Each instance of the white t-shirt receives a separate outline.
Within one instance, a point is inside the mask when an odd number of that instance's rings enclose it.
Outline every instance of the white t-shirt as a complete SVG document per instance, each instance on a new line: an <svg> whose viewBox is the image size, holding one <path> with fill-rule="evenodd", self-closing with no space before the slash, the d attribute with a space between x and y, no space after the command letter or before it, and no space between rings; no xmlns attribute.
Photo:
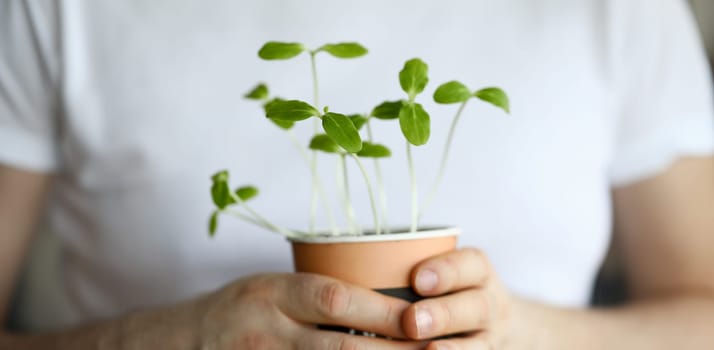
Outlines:
<svg viewBox="0 0 714 350"><path fill-rule="evenodd" d="M511 97L512 115L479 102L468 105L457 132L448 172L436 204L424 215L422 223L456 225L464 230L460 245L481 247L489 255L502 279L514 293L544 302L568 306L587 306L593 280L608 245L611 229L611 188L657 174L682 155L711 154L714 149L714 118L710 77L693 23L683 0L508 0L380 1L288 0L236 1L0 1L0 163L57 174L44 226L59 240L59 253L50 275L31 287L19 310L24 326L33 329L63 327L158 304L173 303L216 288L236 278L262 271L291 271L289 244L281 237L225 217L214 240L207 237L210 175L222 168L231 170L233 185L252 183L262 188L254 208L282 225L305 229L308 225L310 181L307 169L285 133L264 119L259 105L240 96L259 81L266 81L278 96L311 100L311 86L308 56L280 62L261 62L255 53L265 40L300 41L313 48L326 42L359 41L371 50L364 58L343 61L323 54L317 58L322 102L342 113L366 112L382 101L403 98L396 75L407 58L420 57L430 65L430 85L419 99L432 115L432 139L429 145L414 149L420 189L423 195L436 172L447 129L456 107L435 105L430 96L437 84L458 78L473 89L494 85L504 88ZM384 164L391 225L407 225L409 218L409 181L398 123L375 123L377 139L393 148L395 156ZM366 193L356 168L351 163L352 192L361 224L368 227L371 221ZM320 156L319 163L327 188L334 188L335 158ZM297 134L305 144L311 135L312 123L297 126Z"/></svg>

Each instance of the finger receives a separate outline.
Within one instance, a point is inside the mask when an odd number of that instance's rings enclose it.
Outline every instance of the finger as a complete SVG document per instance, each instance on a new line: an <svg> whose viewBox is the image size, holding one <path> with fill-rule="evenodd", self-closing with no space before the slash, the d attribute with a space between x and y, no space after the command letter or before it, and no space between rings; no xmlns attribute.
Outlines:
<svg viewBox="0 0 714 350"><path fill-rule="evenodd" d="M383 350L422 350L426 344L425 342L403 341L382 339L368 336L354 335L343 333L304 328L294 336L294 348L297 350L335 350L358 349Z"/></svg>
<svg viewBox="0 0 714 350"><path fill-rule="evenodd" d="M488 333L483 332L465 337L459 337L435 341L431 342L424 350L489 350L494 348L490 343L488 337Z"/></svg>
<svg viewBox="0 0 714 350"><path fill-rule="evenodd" d="M277 306L288 316L298 321L316 324L335 325L372 332L390 337L404 339L405 336L401 328L401 315L410 304L403 300L383 295L371 290L352 285L327 277L311 274L294 274L284 282L284 293L277 293Z"/></svg>
<svg viewBox="0 0 714 350"><path fill-rule="evenodd" d="M490 322L493 307L487 293L480 289L470 289L464 291L440 297L425 299L412 305L404 312L402 321L405 333L410 339L428 339L443 336L486 329Z"/></svg>
<svg viewBox="0 0 714 350"><path fill-rule="evenodd" d="M459 250L446 253L429 259L419 264L413 269L411 279L414 288L420 295L427 296L432 296L439 295L450 292L484 285L491 273L491 268L485 255L479 250L472 248L466 248Z"/></svg>

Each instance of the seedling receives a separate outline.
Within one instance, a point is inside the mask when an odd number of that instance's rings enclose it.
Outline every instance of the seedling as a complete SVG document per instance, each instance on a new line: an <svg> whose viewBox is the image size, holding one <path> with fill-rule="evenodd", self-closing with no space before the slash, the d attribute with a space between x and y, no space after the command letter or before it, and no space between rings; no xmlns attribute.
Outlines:
<svg viewBox="0 0 714 350"><path fill-rule="evenodd" d="M434 101L440 104L460 104L460 105L452 121L444 148L439 169L438 174L432 185L423 210L427 209L433 201L435 197L444 175L448 160L451 146L456 128L461 115L467 104L472 98L476 98L500 108L506 113L510 113L510 106L507 94L501 89L497 87L488 87L473 92L463 84L457 81L450 81L439 86L434 93L433 97Z"/></svg>
<svg viewBox="0 0 714 350"><path fill-rule="evenodd" d="M407 60L399 74L399 83L406 95L405 99L384 102L375 107L366 115L348 115L332 111L326 106L322 108L319 103L319 88L315 56L322 52L344 59L360 57L367 53L367 49L358 43L325 44L312 51L299 43L268 42L258 51L258 56L265 60L281 60L292 59L306 52L309 56L312 76L313 96L312 103L294 99L287 100L271 96L267 85L260 83L243 97L262 102L266 117L287 133L310 169L312 181L312 188L309 231L303 232L285 228L271 222L251 208L247 203L258 195L258 189L253 186L243 186L231 191L229 185L229 173L223 169L212 177L211 195L216 208L210 216L209 232L212 236L216 231L220 214L229 214L253 224L288 237L315 235L315 220L319 197L325 207L333 235L340 234L329 206L317 167L317 152L334 155L337 161L338 192L349 226L347 231L352 234L365 234L357 222L350 195L347 173L347 158L352 159L359 169L365 182L371 207L375 234L389 233L386 195L379 159L391 157L391 150L386 146L375 141L372 129L372 120L397 120L405 140L411 191L411 215L410 232L417 231L420 213L417 181L411 147L426 145L430 137L430 115L416 99L425 89L429 81L427 64L417 58ZM456 125L468 101L474 97L509 111L508 96L499 88L487 88L472 92L464 85L455 80L438 86L433 99L440 104L460 103L448 134L438 174L431 188L424 209L431 203L443 178ZM294 125L309 119L314 119L313 127L314 135L305 147L292 131ZM370 175L360 158L373 158L380 206L379 210ZM362 140L361 129L367 129L367 140ZM313 151L309 156L307 150Z"/></svg>

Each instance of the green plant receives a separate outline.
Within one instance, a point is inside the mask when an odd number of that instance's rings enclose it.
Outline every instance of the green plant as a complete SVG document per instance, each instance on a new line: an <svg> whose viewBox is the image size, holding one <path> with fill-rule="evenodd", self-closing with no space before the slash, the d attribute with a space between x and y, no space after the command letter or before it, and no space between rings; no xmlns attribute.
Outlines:
<svg viewBox="0 0 714 350"><path fill-rule="evenodd" d="M356 58L366 54L368 50L358 43L350 42L324 45L311 51L299 43L267 42L258 52L259 57L265 60L282 60L291 59L305 53L309 54L312 77L313 95L312 104L301 100L287 100L271 96L267 85L260 83L243 97L262 102L266 118L287 133L311 172L312 188L309 231L303 232L284 228L271 222L251 208L248 202L259 194L255 186L243 186L231 191L229 184L229 174L225 169L212 176L211 195L216 208L211 214L209 222L209 234L214 235L220 214L229 214L266 229L290 237L311 234L315 234L315 218L319 199L323 202L333 235L341 234L327 200L321 178L317 171L317 153L322 152L336 156L340 199L349 225L348 230L351 234L364 234L357 223L351 202L347 172L347 158L352 159L359 169L367 187L372 214L375 234L389 233L387 203L380 159L392 156L388 147L375 141L372 129L372 120L397 120L405 140L411 191L411 215L410 232L416 232L420 213L417 181L411 147L426 145L430 136L430 115L416 99L425 89L429 81L427 64L417 58L407 60L399 74L399 83L406 95L406 99L386 101L376 106L366 115L355 114L349 115L330 111L327 106L321 107L319 103L319 88L315 56L323 52L338 58ZM487 88L472 92L457 80L440 85L434 93L434 101L442 104L461 103L452 122L438 174L431 188L424 209L431 203L444 175L456 125L468 101L472 98L477 98L509 112L508 96L499 88ZM292 131L295 124L313 118L313 136L305 148ZM362 158L373 158L376 181L376 192ZM362 140L361 129L367 129L367 140Z"/></svg>

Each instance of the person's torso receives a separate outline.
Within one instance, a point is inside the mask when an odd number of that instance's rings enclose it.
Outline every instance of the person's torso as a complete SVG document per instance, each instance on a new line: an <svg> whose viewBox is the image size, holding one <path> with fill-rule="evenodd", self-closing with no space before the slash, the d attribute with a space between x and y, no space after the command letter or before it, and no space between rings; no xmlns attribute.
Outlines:
<svg viewBox="0 0 714 350"><path fill-rule="evenodd" d="M60 151L64 169L57 180L48 218L49 228L61 238L63 287L72 314L56 317L74 322L115 315L138 307L175 302L218 287L240 276L266 271L291 270L289 245L283 238L226 217L214 239L207 237L207 224L212 205L209 193L210 175L224 167L231 171L232 185L254 184L262 190L253 207L284 226L306 229L309 220L310 180L308 169L285 132L265 119L259 104L241 97L258 82L266 82L276 96L312 100L310 65L306 54L289 61L261 61L255 53L268 40L303 42L311 48L340 41L359 41L371 50L366 57L344 61L321 53L317 59L322 104L342 113L366 113L382 101L404 98L396 75L406 60L418 56L430 65L430 83L418 99L431 114L432 137L428 145L414 148L420 194L425 196L435 176L448 129L457 107L433 104L431 95L437 85L456 78L473 89L500 85L511 97L512 114L475 101L467 106L455 136L447 172L435 204L421 218L424 224L455 225L464 229L459 244L484 249L509 288L523 296L563 305L584 305L588 301L591 285L609 241L611 216L607 170L614 130L602 12L598 1L521 0L493 1L271 1L244 2L158 1L104 1L62 2L63 104ZM388 197L390 225L407 226L410 213L409 178L402 137L395 121L374 121L375 138L391 147L395 156L382 162ZM365 188L355 165L350 163L351 189L360 223L368 228L372 219ZM319 156L319 168L331 198L335 198L335 157ZM311 121L297 126L297 135L306 145L312 133ZM333 210L343 222L338 200L333 199ZM321 214L320 227L328 227Z"/></svg>

